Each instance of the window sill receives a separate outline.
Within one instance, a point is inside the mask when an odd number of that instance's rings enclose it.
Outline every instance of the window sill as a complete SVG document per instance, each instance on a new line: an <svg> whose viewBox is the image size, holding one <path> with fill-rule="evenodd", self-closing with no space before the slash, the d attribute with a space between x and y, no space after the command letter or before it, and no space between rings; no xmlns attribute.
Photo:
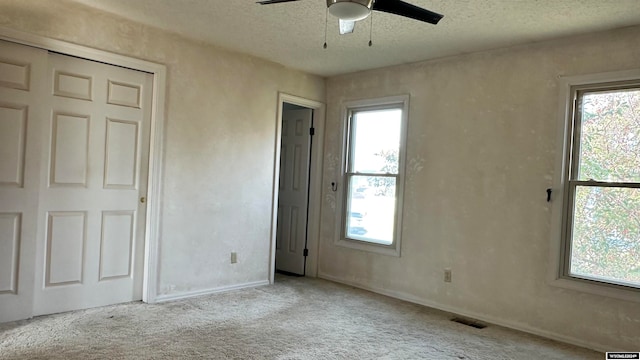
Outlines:
<svg viewBox="0 0 640 360"><path fill-rule="evenodd" d="M388 245L383 245L361 241L348 239L340 239L335 242L336 245L353 249L375 253L384 255L400 257L400 250L396 244Z"/></svg>
<svg viewBox="0 0 640 360"><path fill-rule="evenodd" d="M623 287L599 282L570 277L557 277L549 282L551 286L573 290L606 297L640 303L640 290L636 290L631 288L627 289Z"/></svg>

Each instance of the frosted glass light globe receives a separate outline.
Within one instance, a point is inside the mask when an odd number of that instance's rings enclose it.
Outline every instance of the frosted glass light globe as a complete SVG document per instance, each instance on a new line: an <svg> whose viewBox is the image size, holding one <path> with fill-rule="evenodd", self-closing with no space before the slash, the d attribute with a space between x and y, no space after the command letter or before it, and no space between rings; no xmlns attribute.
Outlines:
<svg viewBox="0 0 640 360"><path fill-rule="evenodd" d="M371 5L372 1L368 0L344 1L333 2L335 1L330 1L329 8L328 8L330 13L335 16L342 20L351 21L357 21L361 20L365 18L370 15L371 9Z"/></svg>

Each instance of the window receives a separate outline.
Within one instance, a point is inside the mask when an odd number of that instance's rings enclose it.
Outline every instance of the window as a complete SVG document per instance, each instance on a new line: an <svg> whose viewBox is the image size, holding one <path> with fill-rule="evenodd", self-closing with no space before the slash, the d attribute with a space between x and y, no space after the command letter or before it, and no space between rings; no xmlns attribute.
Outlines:
<svg viewBox="0 0 640 360"><path fill-rule="evenodd" d="M341 214L341 235L338 242L343 245L395 255L399 255L399 250L403 177L404 150L408 97L389 98L350 103L346 108L346 129L343 171L343 204Z"/></svg>
<svg viewBox="0 0 640 360"><path fill-rule="evenodd" d="M562 250L560 262L560 278L610 286L630 290L640 288L640 81L622 81L605 83L585 84L569 87L573 106L570 110L565 142L565 159L563 199Z"/></svg>

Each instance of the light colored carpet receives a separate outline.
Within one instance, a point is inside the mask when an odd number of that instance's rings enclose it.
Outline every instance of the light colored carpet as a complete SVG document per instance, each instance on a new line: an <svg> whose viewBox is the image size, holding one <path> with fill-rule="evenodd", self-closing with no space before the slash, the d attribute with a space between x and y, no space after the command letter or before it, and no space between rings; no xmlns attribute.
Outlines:
<svg viewBox="0 0 640 360"><path fill-rule="evenodd" d="M236 291L153 305L138 302L47 316L0 325L0 359L166 359L195 358L210 359L493 359L604 359L603 354L491 325L481 330L449 321L452 315L406 302L318 279L278 276L275 285Z"/></svg>

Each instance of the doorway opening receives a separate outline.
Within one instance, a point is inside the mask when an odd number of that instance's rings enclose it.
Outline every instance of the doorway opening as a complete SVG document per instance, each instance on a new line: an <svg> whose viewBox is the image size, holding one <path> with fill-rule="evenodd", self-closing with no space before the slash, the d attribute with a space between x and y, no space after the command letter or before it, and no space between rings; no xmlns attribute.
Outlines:
<svg viewBox="0 0 640 360"><path fill-rule="evenodd" d="M306 107L284 102L281 121L281 140L279 190L277 220L275 269L280 273L301 276L305 275L305 265L308 254L307 242L308 232L309 192L310 166L314 133L314 110Z"/></svg>
<svg viewBox="0 0 640 360"><path fill-rule="evenodd" d="M277 135L274 180L273 214L271 248L271 260L270 283L275 281L275 272L287 275L316 277L317 271L320 193L324 116L325 106L321 103L281 93L278 100Z"/></svg>

